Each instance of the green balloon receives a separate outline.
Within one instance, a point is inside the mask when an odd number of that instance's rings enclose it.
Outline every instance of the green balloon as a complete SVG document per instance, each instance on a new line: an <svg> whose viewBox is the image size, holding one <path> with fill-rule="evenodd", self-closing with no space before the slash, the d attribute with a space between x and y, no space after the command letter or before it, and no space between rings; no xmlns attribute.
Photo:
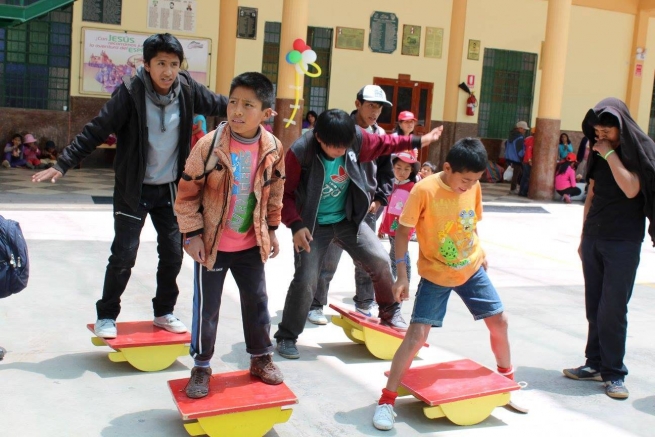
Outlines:
<svg viewBox="0 0 655 437"><path fill-rule="evenodd" d="M296 50L293 50L289 52L288 57L289 61L291 61L291 63L295 64L301 61L302 60L302 56L300 52Z"/></svg>

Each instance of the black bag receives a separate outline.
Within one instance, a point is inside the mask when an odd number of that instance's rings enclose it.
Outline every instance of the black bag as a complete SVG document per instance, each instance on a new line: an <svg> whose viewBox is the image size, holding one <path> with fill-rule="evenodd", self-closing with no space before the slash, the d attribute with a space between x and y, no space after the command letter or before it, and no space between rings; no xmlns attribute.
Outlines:
<svg viewBox="0 0 655 437"><path fill-rule="evenodd" d="M22 290L28 285L29 269L28 248L18 222L6 219L0 215L0 298L5 298Z"/></svg>

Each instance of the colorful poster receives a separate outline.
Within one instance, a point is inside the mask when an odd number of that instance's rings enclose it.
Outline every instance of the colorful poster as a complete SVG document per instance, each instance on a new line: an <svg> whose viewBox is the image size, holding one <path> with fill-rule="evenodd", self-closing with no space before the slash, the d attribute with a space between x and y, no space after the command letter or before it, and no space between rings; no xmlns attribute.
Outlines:
<svg viewBox="0 0 655 437"><path fill-rule="evenodd" d="M124 75L134 76L139 66L143 65L142 47L145 40L150 34L83 28L83 47L81 71L80 93L89 94L110 95L122 81ZM208 86L211 61L211 40L202 38L193 39L177 37L184 48L185 60L183 66L195 80Z"/></svg>
<svg viewBox="0 0 655 437"><path fill-rule="evenodd" d="M415 56L419 56L420 50L421 26L409 25L403 25L403 32L401 54Z"/></svg>
<svg viewBox="0 0 655 437"><path fill-rule="evenodd" d="M197 4L196 0L149 0L148 5L148 15L147 28L160 29L173 31L196 32L196 22Z"/></svg>

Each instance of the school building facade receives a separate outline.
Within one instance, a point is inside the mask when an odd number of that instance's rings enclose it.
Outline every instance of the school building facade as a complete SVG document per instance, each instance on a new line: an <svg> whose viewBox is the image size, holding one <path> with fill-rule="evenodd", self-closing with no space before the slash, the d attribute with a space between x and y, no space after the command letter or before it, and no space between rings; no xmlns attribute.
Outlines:
<svg viewBox="0 0 655 437"><path fill-rule="evenodd" d="M441 163L451 143L464 136L482 137L493 159L497 157L500 143L517 121L524 120L537 128L531 198L551 198L554 158L560 131L569 133L577 144L581 136L580 124L585 112L603 98L611 96L625 100L642 129L655 137L655 20L655 0L418 0L405 4L387 0L373 2L289 0L129 0L17 0L0 8L0 139L7 140L13 132L30 132L43 141L53 139L60 148L67 144L100 109L124 74L132 74L142 62L139 46L148 34L170 31L182 41L189 69L195 78L216 92L227 93L232 76L247 71L262 71L277 85L275 132L287 147L299 135L303 114L310 109L319 112L329 108L354 109L355 94L364 84L380 84L395 107L380 116L381 126L390 130L399 111L410 110L419 118L419 133L443 123L445 135L421 157ZM286 60L297 38L304 39L315 53L321 75L311 78ZM473 92L476 102L458 86L464 82ZM317 72L310 61L307 72Z"/></svg>

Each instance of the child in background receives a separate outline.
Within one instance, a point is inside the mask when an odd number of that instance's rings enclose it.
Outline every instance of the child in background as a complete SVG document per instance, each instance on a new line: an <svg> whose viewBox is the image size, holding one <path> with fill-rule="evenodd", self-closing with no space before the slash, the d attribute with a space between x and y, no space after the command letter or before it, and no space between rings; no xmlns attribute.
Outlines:
<svg viewBox="0 0 655 437"><path fill-rule="evenodd" d="M184 250L194 259L194 302L191 346L190 351L195 363L185 392L190 399L208 396L211 371L210 361L214 354L222 292L227 271L230 270L239 289L246 349L250 356L250 373L268 384L276 385L283 382L283 375L272 360L273 347L270 337L270 318L264 266L266 260L279 254L279 245L275 232L280 224L285 173L284 150L279 140L262 128L262 123L271 116L275 95L272 83L263 74L253 72L241 74L232 80L227 109L228 123L211 135L204 136L193 150L186 162L175 205L180 230L184 235Z"/></svg>
<svg viewBox="0 0 655 437"><path fill-rule="evenodd" d="M41 163L42 163L50 167L57 163L57 159L58 153L56 149L55 143L52 141L46 141L44 150L42 153Z"/></svg>
<svg viewBox="0 0 655 437"><path fill-rule="evenodd" d="M406 152L402 152L392 159L393 169L395 180L392 192L389 197L388 205L385 207L383 220L380 229L380 233L389 235L391 268L394 280L397 278L395 259L395 237L398 226L398 219L409 196L411 190L415 184L414 180L418 170L418 161L410 154ZM411 279L411 264L408 252L406 255L406 268L408 280Z"/></svg>
<svg viewBox="0 0 655 437"><path fill-rule="evenodd" d="M428 161L427 161L422 164L419 176L422 179L435 173L436 173L437 167L432 163Z"/></svg>
<svg viewBox="0 0 655 437"><path fill-rule="evenodd" d="M455 143L448 153L443 171L416 184L413 189L398 221L399 225L396 231L395 264L406 264L407 239L412 228L416 227L419 244L418 272L421 277L409 327L400 347L394 356L388 380L375 411L373 422L376 429L389 430L393 428L396 415L393 409L400 381L429 335L431 327L442 327L450 292L454 290L464 302L475 320L484 320L490 333L491 347L496 360L498 372L513 380L514 372L511 362L508 334L508 321L499 295L487 276L487 262L477 234L477 223L482 217L482 195L479 180L485 172L488 158L484 146L478 139L464 138ZM396 302L409 299L409 281L404 269L400 268L393 289Z"/></svg>
<svg viewBox="0 0 655 437"><path fill-rule="evenodd" d="M205 117L200 114L195 114L192 123L193 123L193 127L191 141L191 148L193 148L200 139L207 134L206 121Z"/></svg>
<svg viewBox="0 0 655 437"><path fill-rule="evenodd" d="M23 141L24 143L24 155L26 162L26 166L31 169L36 168L45 168L45 165L42 165L40 158L41 152L37 145L37 141L32 134L27 133L25 136Z"/></svg>
<svg viewBox="0 0 655 437"><path fill-rule="evenodd" d="M559 160L565 160L569 153L573 153L573 147L568 135L565 133L561 133L560 137L558 149L558 154Z"/></svg>
<svg viewBox="0 0 655 437"><path fill-rule="evenodd" d="M577 187L575 171L574 166L577 160L576 154L571 152L566 156L565 160L557 165L555 179L555 190L562 196L562 200L566 203L571 203L571 196L577 196L581 194L581 189Z"/></svg>
<svg viewBox="0 0 655 437"><path fill-rule="evenodd" d="M11 142L7 143L4 149L4 159L2 163L3 167L9 168L26 167L26 161L24 157L24 152L23 139L22 135L17 133L12 136Z"/></svg>

